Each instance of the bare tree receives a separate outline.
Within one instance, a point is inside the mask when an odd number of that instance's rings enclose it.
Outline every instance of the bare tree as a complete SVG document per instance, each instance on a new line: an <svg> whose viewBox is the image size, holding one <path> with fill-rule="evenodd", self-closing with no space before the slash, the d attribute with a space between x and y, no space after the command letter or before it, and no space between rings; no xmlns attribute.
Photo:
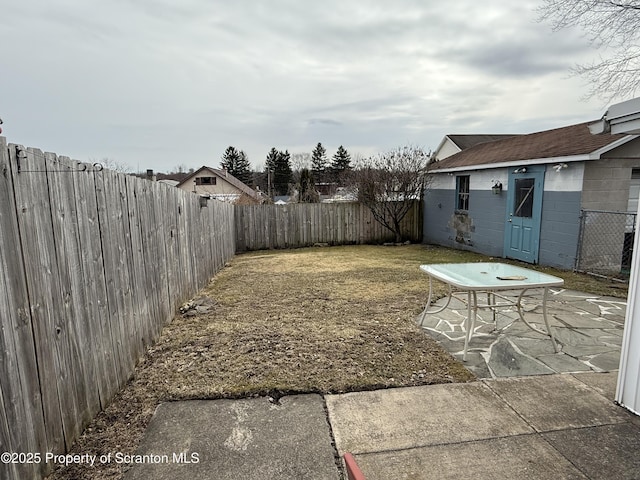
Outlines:
<svg viewBox="0 0 640 480"><path fill-rule="evenodd" d="M299 153L291 153L291 167L294 172L299 172L303 170L310 167L311 159L311 154L307 152L303 152Z"/></svg>
<svg viewBox="0 0 640 480"><path fill-rule="evenodd" d="M90 158L89 161L91 163L98 163L102 165L106 169L112 170L119 173L127 174L132 173L132 169L127 163L106 157L105 157L98 161Z"/></svg>
<svg viewBox="0 0 640 480"><path fill-rule="evenodd" d="M543 4L538 8L539 20L550 22L554 31L576 26L581 28L586 34L591 44L598 49L603 48L609 49L610 55L606 57L600 55L597 60L587 64L578 64L572 70L572 74L584 77L591 86L585 98L599 97L607 101L617 98L626 98L634 95L640 87L640 1L636 0L543 0Z"/></svg>
<svg viewBox="0 0 640 480"><path fill-rule="evenodd" d="M423 193L427 185L427 164L431 153L425 151L420 147L403 146L361 161L352 171L350 176L351 182L357 190L358 200L367 207L378 222L394 233L396 242L402 242L401 222L412 206L415 201L422 201Z"/></svg>

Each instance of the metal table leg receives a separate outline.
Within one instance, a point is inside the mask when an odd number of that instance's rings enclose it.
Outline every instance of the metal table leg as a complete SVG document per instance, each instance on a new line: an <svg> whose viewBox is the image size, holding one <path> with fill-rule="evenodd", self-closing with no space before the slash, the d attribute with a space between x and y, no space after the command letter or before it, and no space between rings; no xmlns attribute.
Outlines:
<svg viewBox="0 0 640 480"><path fill-rule="evenodd" d="M422 328L426 314L435 314L441 312L447 308L451 301L452 295L452 288L450 284L447 284L448 288L448 297L445 305L437 309L432 311L428 311L430 306L433 292L432 278L433 277L429 276L429 292L428 297L425 308L421 314L419 323Z"/></svg>
<svg viewBox="0 0 640 480"><path fill-rule="evenodd" d="M559 351L556 341L549 324L547 316L547 301L548 287L545 286L543 296L543 316L545 323L548 335L550 336L555 352L558 353Z"/></svg>
<svg viewBox="0 0 640 480"><path fill-rule="evenodd" d="M467 353L468 347L472 332L475 327L475 323L477 312L477 296L475 291L468 290L467 295L467 317L464 322L465 328L465 341L463 353L463 361L466 361L467 357Z"/></svg>
<svg viewBox="0 0 640 480"><path fill-rule="evenodd" d="M547 297L548 287L544 287L543 300L542 304L543 310L543 317L546 328L546 332L530 324L525 318L522 308L521 301L523 296L527 289L523 290L518 297L516 306L519 317L531 330L550 337L555 351L557 354L559 351L556 341L549 324L547 314Z"/></svg>

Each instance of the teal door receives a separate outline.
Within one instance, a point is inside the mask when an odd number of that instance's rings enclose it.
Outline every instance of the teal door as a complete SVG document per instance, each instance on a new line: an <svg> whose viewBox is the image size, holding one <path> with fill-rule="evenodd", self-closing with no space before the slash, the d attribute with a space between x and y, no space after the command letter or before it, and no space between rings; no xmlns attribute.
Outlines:
<svg viewBox="0 0 640 480"><path fill-rule="evenodd" d="M504 250L504 256L524 261L530 263L538 263L538 258L545 166L527 166L509 171L507 195L507 205Z"/></svg>

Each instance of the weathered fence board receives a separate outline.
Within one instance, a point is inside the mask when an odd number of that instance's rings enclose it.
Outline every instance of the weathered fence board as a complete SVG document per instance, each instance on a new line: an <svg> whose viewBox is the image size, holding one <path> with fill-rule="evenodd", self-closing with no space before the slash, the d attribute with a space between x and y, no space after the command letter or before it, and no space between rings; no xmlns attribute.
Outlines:
<svg viewBox="0 0 640 480"><path fill-rule="evenodd" d="M96 185L94 174L79 170L72 172L74 183L77 216L78 222L78 238L82 261L81 281L84 288L83 300L86 318L93 320L86 323L89 329L91 351L93 355L92 360L94 364L100 407L104 408L115 393L117 388L120 383L115 363L115 355L108 313L106 286L96 192ZM89 165L81 165L86 169Z"/></svg>
<svg viewBox="0 0 640 480"><path fill-rule="evenodd" d="M235 254L234 206L214 201L202 208L197 196L171 187L131 177L17 145L6 145L4 137L0 137L0 452L64 453L91 419L126 382L140 358L181 304L205 284ZM36 479L48 473L51 465L41 464L0 464L0 479Z"/></svg>
<svg viewBox="0 0 640 480"><path fill-rule="evenodd" d="M3 357L0 363L0 451L44 452L47 447L43 410L28 294L23 262L23 254L20 242L10 158L5 139L0 136L0 319L2 323L0 330L0 353ZM35 478L47 472L39 464L10 464L0 463L0 478Z"/></svg>
<svg viewBox="0 0 640 480"><path fill-rule="evenodd" d="M307 246L317 243L326 243L332 245L378 243L394 241L394 234L377 222L365 206L359 203L311 204L265 205L236 205L235 210L235 233L237 250L241 251L280 248L293 248ZM421 241L422 233L420 202L416 200L402 222L403 234L405 238L414 241Z"/></svg>
<svg viewBox="0 0 640 480"><path fill-rule="evenodd" d="M72 385L64 381L61 377L66 355L58 350L60 346L59 336L62 330L57 327L58 313L63 314L61 293L58 288L58 273L55 258L49 199L47 192L46 175L42 152L33 149L16 151L10 148L12 164L19 168L12 168L13 180L20 235L25 261L24 269L28 286L31 316L33 326L38 364L38 374L41 387L47 443L53 451L65 451L65 435L71 435L72 428L69 424L69 411L75 411L76 406L71 403L75 397L71 393ZM68 398L70 403L62 413L60 406ZM68 421L63 423L65 416Z"/></svg>
<svg viewBox="0 0 640 480"><path fill-rule="evenodd" d="M46 170L46 181L50 203L50 215L52 228L53 242L44 248L52 249L57 267L57 285L60 291L53 294L60 295L62 311L52 312L56 317L55 326L61 365L60 377L69 389L60 400L70 407L67 418L63 413L63 421L65 425L65 441L67 449L81 432L99 406L94 364L90 359L90 350L82 347L90 344L90 336L87 328L85 305L81 272L82 262L79 244L78 220L75 204L73 180L70 174L75 165L58 160L55 154L45 153L44 165ZM39 163L37 158L33 162L34 166Z"/></svg>

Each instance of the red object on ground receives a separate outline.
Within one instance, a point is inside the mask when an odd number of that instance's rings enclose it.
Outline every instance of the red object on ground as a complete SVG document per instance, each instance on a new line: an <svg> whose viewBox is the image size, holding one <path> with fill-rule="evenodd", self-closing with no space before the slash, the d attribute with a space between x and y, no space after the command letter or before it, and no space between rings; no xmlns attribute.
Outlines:
<svg viewBox="0 0 640 480"><path fill-rule="evenodd" d="M364 476L359 468L356 463L355 459L351 453L345 453L343 457L346 465L347 472L347 476L349 480L366 480Z"/></svg>

